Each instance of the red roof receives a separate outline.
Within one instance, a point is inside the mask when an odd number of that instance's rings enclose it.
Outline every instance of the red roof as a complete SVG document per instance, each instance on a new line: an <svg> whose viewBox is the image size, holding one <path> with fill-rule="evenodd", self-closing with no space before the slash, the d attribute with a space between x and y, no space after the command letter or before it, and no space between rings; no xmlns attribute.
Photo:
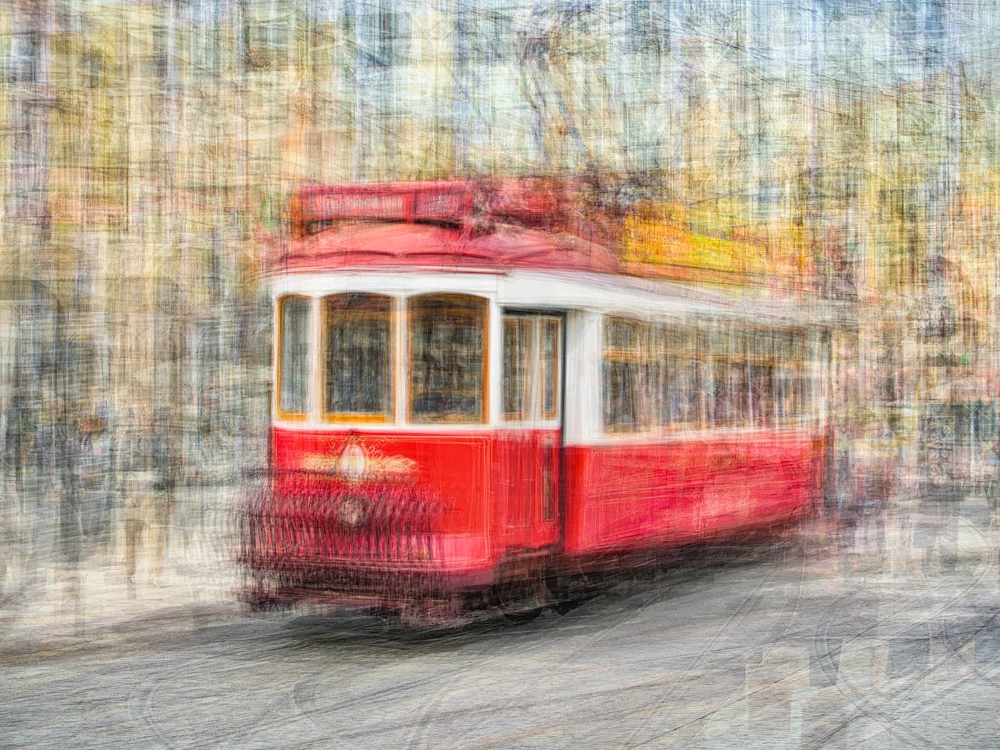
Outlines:
<svg viewBox="0 0 1000 750"><path fill-rule="evenodd" d="M462 229L418 224L391 223L387 224L356 224L329 229L308 237L292 239L287 246L273 247L265 264L267 273L290 271L329 271L347 269L429 268L443 270L466 269L502 271L512 269L572 270L614 273L619 272L618 259L605 247L568 234L503 227L491 232L477 235Z"/></svg>
<svg viewBox="0 0 1000 750"><path fill-rule="evenodd" d="M285 245L271 246L264 263L266 272L406 268L502 270L516 269L570 270L619 273L617 257L605 247L553 228L565 226L565 210L551 191L531 192L531 183L488 187L456 182L344 186L305 186L293 198L293 218L297 232ZM305 229L320 227L316 234L306 234Z"/></svg>

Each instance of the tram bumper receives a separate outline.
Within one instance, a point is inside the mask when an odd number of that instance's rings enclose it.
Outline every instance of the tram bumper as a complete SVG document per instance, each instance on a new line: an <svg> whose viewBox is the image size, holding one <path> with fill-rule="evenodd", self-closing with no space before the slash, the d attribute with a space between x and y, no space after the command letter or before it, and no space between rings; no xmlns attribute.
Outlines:
<svg viewBox="0 0 1000 750"><path fill-rule="evenodd" d="M249 491L241 510L239 559L246 581L241 597L252 605L256 602L286 604L308 601L400 609L398 605L422 599L442 597L492 585L493 570L486 533L446 531L446 509L426 492L411 484L385 482L363 486L331 484L324 476L279 476Z"/></svg>
<svg viewBox="0 0 1000 750"><path fill-rule="evenodd" d="M441 565L413 567L307 560L283 560L267 565L252 565L247 568L249 576L239 598L251 605L265 601L287 606L305 602L316 602L345 607L392 609L400 610L420 601L449 598L470 591L487 588L493 584L493 569L488 566L470 569L450 568Z"/></svg>
<svg viewBox="0 0 1000 750"><path fill-rule="evenodd" d="M494 571L485 537L476 535L436 534L381 539L373 544L358 543L338 549L335 540L322 539L329 544L309 546L300 539L291 542L277 534L260 534L253 544L243 544L239 561L245 574L245 583L239 597L252 606L290 606L308 601L344 607L403 610L417 602L453 597L468 591L487 588L493 584Z"/></svg>

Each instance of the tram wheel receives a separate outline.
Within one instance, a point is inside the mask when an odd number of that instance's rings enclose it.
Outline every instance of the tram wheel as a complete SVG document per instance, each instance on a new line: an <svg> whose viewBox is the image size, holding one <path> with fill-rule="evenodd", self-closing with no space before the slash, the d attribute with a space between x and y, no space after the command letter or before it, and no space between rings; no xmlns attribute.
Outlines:
<svg viewBox="0 0 1000 750"><path fill-rule="evenodd" d="M535 608L517 611L507 610L503 610L503 616L511 623L515 625L525 625L535 620L543 611L544 607L535 607Z"/></svg>
<svg viewBox="0 0 1000 750"><path fill-rule="evenodd" d="M585 599L572 599L570 600L562 601L556 604L554 608L557 613L561 616L564 616L583 605Z"/></svg>
<svg viewBox="0 0 1000 750"><path fill-rule="evenodd" d="M498 585L493 588L493 600L506 620L514 624L523 625L535 620L542 612L548 599L547 589L540 578L536 580L519 582L509 585Z"/></svg>

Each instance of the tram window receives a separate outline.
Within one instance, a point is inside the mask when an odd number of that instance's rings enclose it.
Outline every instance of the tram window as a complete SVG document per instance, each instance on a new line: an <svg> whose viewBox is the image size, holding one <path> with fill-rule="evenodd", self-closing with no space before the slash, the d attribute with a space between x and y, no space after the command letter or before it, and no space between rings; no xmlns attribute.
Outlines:
<svg viewBox="0 0 1000 750"><path fill-rule="evenodd" d="M782 426L796 426L804 419L807 355L805 344L804 332L797 330L786 330L775 334L775 357L774 394L775 421Z"/></svg>
<svg viewBox="0 0 1000 750"><path fill-rule="evenodd" d="M700 372L701 384L702 410L705 425L719 427L744 427L758 423L755 415L752 421L755 378L763 383L767 378L766 368L755 372L754 332L736 323L713 322L698 333L699 364L695 372ZM764 409L768 410L769 398L759 398Z"/></svg>
<svg viewBox="0 0 1000 750"><path fill-rule="evenodd" d="M710 428L713 424L714 405L713 401L714 393L714 384L713 365L710 347L711 340L710 329L704 325L699 325L696 331L696 356L697 364L696 368L698 388L698 418L701 426Z"/></svg>
<svg viewBox="0 0 1000 750"><path fill-rule="evenodd" d="M748 354L750 359L748 367L750 410L754 427L765 427L773 424L773 377L774 367L773 332L766 329L758 329L752 332Z"/></svg>
<svg viewBox="0 0 1000 750"><path fill-rule="evenodd" d="M720 426L735 427L745 426L748 414L748 393L745 369L745 363L741 361L725 361L720 364L720 376L717 382L718 391L717 396L716 424Z"/></svg>
<svg viewBox="0 0 1000 750"><path fill-rule="evenodd" d="M311 300L301 297L286 297L279 302L279 335L280 356L278 366L279 394L279 411L285 415L304 415L309 409L310 332Z"/></svg>
<svg viewBox="0 0 1000 750"><path fill-rule="evenodd" d="M360 294L347 294L327 298L324 302L324 352L325 374L324 415L331 419L358 419L388 421L392 415L392 372L391 299L384 297Z"/></svg>
<svg viewBox="0 0 1000 750"><path fill-rule="evenodd" d="M751 417L750 402L749 343L751 339L749 331L743 325L735 325L731 328L730 343L729 395L730 413L729 425L740 427L749 426Z"/></svg>
<svg viewBox="0 0 1000 750"><path fill-rule="evenodd" d="M559 337L560 321L555 319L542 320L541 367L542 390L541 395L543 419L551 420L558 418L558 405L557 401L559 390L558 384L560 376L559 369Z"/></svg>
<svg viewBox="0 0 1000 750"><path fill-rule="evenodd" d="M803 356L800 371L801 393L800 424L806 425L811 423L816 415L813 408L814 404L814 397L813 366L815 353L812 346L811 333L806 332L803 344Z"/></svg>
<svg viewBox="0 0 1000 750"><path fill-rule="evenodd" d="M732 326L727 324L717 324L712 327L709 340L710 378L711 423L717 427L729 427L739 425L744 409L745 400L743 396L743 362L739 344L742 340Z"/></svg>
<svg viewBox="0 0 1000 750"><path fill-rule="evenodd" d="M706 324L699 332L699 349L701 364L701 388L703 424L707 427L719 425L723 378L721 373L727 347L724 337L725 331L721 324L713 321Z"/></svg>
<svg viewBox="0 0 1000 750"><path fill-rule="evenodd" d="M695 332L689 328L671 324L656 328L658 343L654 348L655 355L664 364L659 369L659 405L658 414L660 423L676 429L697 425L699 399Z"/></svg>
<svg viewBox="0 0 1000 750"><path fill-rule="evenodd" d="M750 405L754 427L766 427L773 425L773 386L772 381L773 369L770 365L752 364L748 368Z"/></svg>
<svg viewBox="0 0 1000 750"><path fill-rule="evenodd" d="M482 423L486 417L486 354L485 337L487 317L486 300L456 295L431 295L412 299L409 304L409 417L416 423L463 422Z"/></svg>
<svg viewBox="0 0 1000 750"><path fill-rule="evenodd" d="M503 412L505 421L554 420L558 418L559 370L560 320L536 315L526 316L512 315L505 317L503 324Z"/></svg>
<svg viewBox="0 0 1000 750"><path fill-rule="evenodd" d="M607 318L604 324L602 407L603 427L611 432L631 432L639 430L642 424L643 410L640 401L643 395L643 382L645 378L643 355L640 344L645 328L637 321L618 318Z"/></svg>
<svg viewBox="0 0 1000 750"><path fill-rule="evenodd" d="M775 352L774 401L775 421L780 427L788 424L789 397L788 390L789 380L787 375L791 350L790 345L790 335L788 331L782 330L775 333L774 346Z"/></svg>
<svg viewBox="0 0 1000 750"><path fill-rule="evenodd" d="M504 320L503 331L503 357L504 419L511 421L520 421L529 419L530 404L528 376L530 361L532 320L528 318L509 317Z"/></svg>
<svg viewBox="0 0 1000 750"><path fill-rule="evenodd" d="M658 325L643 325L640 329L639 351L640 367L639 394L640 418L643 428L658 428L662 422L661 418L668 376L668 356L666 328Z"/></svg>

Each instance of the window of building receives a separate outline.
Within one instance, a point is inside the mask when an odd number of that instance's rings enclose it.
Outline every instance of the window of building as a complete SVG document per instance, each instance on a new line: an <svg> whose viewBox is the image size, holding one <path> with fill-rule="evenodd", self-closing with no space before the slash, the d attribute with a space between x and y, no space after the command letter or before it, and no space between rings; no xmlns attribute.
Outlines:
<svg viewBox="0 0 1000 750"><path fill-rule="evenodd" d="M484 10L474 14L466 32L472 36L472 51L475 61L483 65L499 64L510 61L516 55L516 35L513 30L513 22L510 16L493 10Z"/></svg>
<svg viewBox="0 0 1000 750"><path fill-rule="evenodd" d="M428 295L411 299L409 303L409 418L414 423L456 422L481 423L487 420L487 354L486 339L488 311L486 299L457 295Z"/></svg>
<svg viewBox="0 0 1000 750"><path fill-rule="evenodd" d="M324 299L324 417L336 420L390 421L393 413L391 300L386 297L362 294L345 294Z"/></svg>
<svg viewBox="0 0 1000 750"><path fill-rule="evenodd" d="M358 32L358 40L361 53L365 55L367 64L377 68L386 68L405 65L409 60L412 34L411 27L411 20L408 14L391 9L391 4L385 3L371 8L361 16Z"/></svg>
<svg viewBox="0 0 1000 750"><path fill-rule="evenodd" d="M311 300L303 297L286 297L279 301L279 338L278 387L279 397L278 404L280 417L304 417L309 410L310 341Z"/></svg>

